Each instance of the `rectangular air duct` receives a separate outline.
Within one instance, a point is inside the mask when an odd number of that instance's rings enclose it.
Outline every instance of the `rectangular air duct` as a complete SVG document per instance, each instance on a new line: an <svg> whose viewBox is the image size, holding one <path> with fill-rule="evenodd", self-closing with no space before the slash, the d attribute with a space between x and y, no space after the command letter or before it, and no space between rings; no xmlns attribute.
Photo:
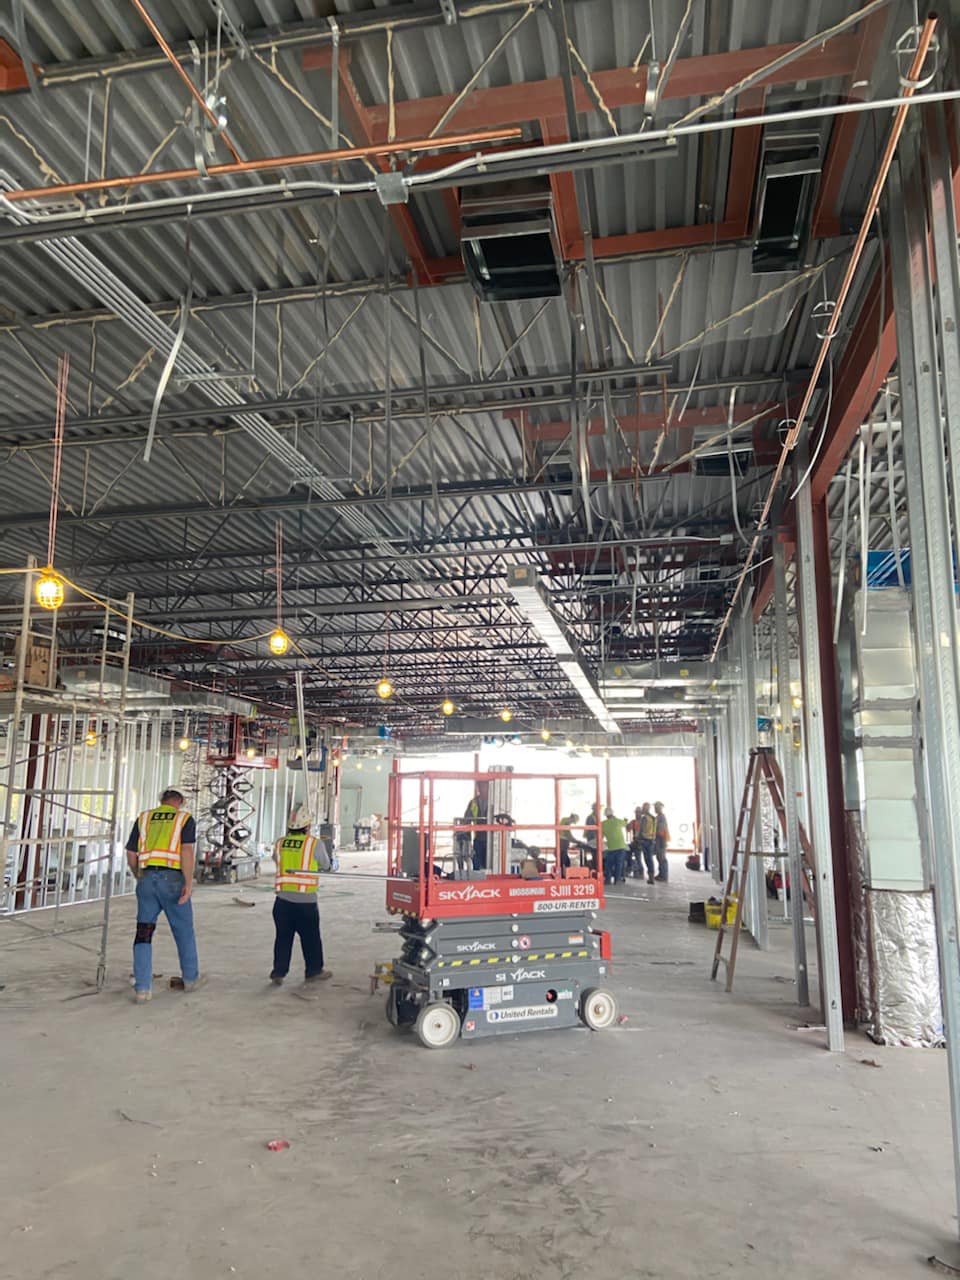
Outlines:
<svg viewBox="0 0 960 1280"><path fill-rule="evenodd" d="M809 241L812 213L822 167L820 133L782 128L765 130L761 156L756 200L757 220L751 267L755 274L798 271L804 266Z"/></svg>
<svg viewBox="0 0 960 1280"><path fill-rule="evenodd" d="M562 287L561 260L549 185L537 179L478 187L461 200L461 251L467 276L478 296L485 301L510 301L560 296Z"/></svg>

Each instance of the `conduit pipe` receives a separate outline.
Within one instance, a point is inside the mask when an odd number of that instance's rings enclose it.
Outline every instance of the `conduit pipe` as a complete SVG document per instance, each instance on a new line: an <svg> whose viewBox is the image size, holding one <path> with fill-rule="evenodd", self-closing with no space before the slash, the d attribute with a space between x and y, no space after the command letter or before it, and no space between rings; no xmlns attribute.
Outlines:
<svg viewBox="0 0 960 1280"><path fill-rule="evenodd" d="M819 377L828 357L830 343L838 331L843 308L849 294L896 150L911 102L920 102L925 95L914 95L914 85L918 82L936 30L938 15L930 13L921 28L917 47L895 115L850 258L796 418L784 441L751 545L728 609L721 624L710 659L715 660L761 541L788 458L797 443L804 420L816 391Z"/></svg>
<svg viewBox="0 0 960 1280"><path fill-rule="evenodd" d="M813 119L819 120L859 112L896 110L898 114L910 105L960 100L960 89L921 94L905 89L903 96L698 122L693 124L565 143L515 147L472 156L428 173L403 175L403 184L407 191L440 189L469 181L518 176L509 172L510 166L524 166L524 174L545 174L571 166L580 158L596 157L595 163L640 158L651 143L671 141L690 136ZM243 172L349 161L395 153L421 153L482 142L515 141L523 131L515 128L389 143L208 166L209 176L227 176ZM111 205L86 210L80 215L86 222L128 211L133 214L157 208L205 204L280 193L286 195L314 191L340 196L373 193L378 188L375 180L347 183L305 179L241 189L194 192L119 206ZM199 170L189 168L33 188L8 188L0 197L0 205L15 206L30 200L61 198L96 190L200 178ZM77 213L43 215L26 209L16 210L22 219L31 223L77 222Z"/></svg>

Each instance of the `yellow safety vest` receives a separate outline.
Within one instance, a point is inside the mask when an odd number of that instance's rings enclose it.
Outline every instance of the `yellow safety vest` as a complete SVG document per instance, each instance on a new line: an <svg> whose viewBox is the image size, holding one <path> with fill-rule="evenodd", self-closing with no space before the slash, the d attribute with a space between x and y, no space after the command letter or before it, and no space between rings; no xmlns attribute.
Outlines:
<svg viewBox="0 0 960 1280"><path fill-rule="evenodd" d="M654 815L649 812L641 815L639 832L641 839L651 839L655 838L656 832L656 819Z"/></svg>
<svg viewBox="0 0 960 1280"><path fill-rule="evenodd" d="M161 867L179 870L181 866L181 837L183 829L190 815L187 811L166 806L160 806L140 814L138 820L138 864L141 869L148 867Z"/></svg>
<svg viewBox="0 0 960 1280"><path fill-rule="evenodd" d="M316 836L289 833L278 841L275 848L277 867L275 882L276 892L281 891L316 894L318 889L319 867L314 855L317 842Z"/></svg>

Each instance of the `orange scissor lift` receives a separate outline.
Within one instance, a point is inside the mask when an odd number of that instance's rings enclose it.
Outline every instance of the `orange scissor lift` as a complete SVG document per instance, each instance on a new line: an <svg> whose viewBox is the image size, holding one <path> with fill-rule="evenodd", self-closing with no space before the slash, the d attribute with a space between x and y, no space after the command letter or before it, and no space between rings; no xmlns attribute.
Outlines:
<svg viewBox="0 0 960 1280"><path fill-rule="evenodd" d="M495 771L402 773L396 767L389 780L387 911L402 917L402 953L391 965L386 1014L395 1026L412 1026L425 1047L443 1048L457 1039L583 1025L596 1031L616 1022L617 1002L606 987L611 957L609 933L594 927L605 898L598 826L585 827L564 856L561 845L564 792L573 784L594 789L599 814L600 785L595 775L540 775ZM515 787L552 784L552 822L515 823L508 812ZM438 818L438 792L460 783L478 799L478 814L455 820Z"/></svg>

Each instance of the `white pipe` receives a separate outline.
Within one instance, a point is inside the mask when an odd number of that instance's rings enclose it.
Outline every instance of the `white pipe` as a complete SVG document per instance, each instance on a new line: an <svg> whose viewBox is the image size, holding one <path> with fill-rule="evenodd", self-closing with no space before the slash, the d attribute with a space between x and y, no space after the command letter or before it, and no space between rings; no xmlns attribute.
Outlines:
<svg viewBox="0 0 960 1280"><path fill-rule="evenodd" d="M442 186L446 180L470 172L481 174L524 160L543 160L570 155L609 151L616 154L632 146L642 149L650 143L747 127L757 127L810 119L818 120L860 112L893 110L900 106L960 100L960 90L946 90L870 101L860 101L709 121L698 121L688 126L670 126L614 136L477 154L426 174L404 175L404 186L409 190ZM131 203L121 209L114 206L84 210L83 221L88 222L127 211L132 214L160 208L214 203L248 195L263 195L325 190L333 195L368 194L377 190L376 182L336 183L315 179L235 188L218 192L201 192ZM16 221L46 224L78 221L78 214L36 214L12 203L0 192L0 204Z"/></svg>

